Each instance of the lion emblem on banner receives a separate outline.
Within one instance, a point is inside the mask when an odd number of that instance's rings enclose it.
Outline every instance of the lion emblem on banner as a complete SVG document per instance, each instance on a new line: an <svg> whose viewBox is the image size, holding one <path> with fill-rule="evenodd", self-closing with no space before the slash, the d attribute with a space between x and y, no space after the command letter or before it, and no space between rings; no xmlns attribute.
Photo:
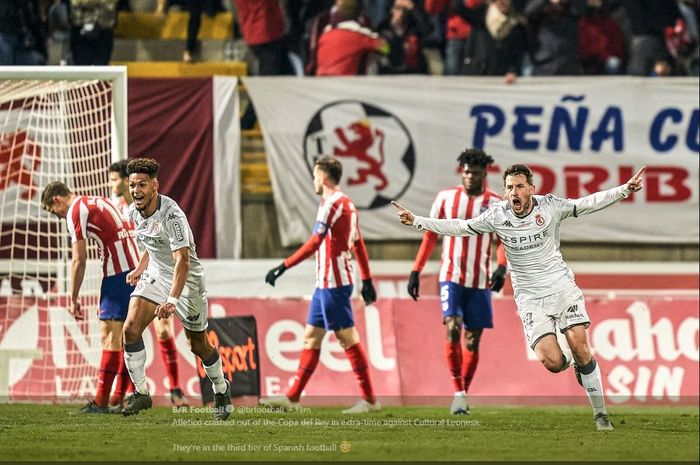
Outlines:
<svg viewBox="0 0 700 465"><path fill-rule="evenodd" d="M359 209L372 209L385 206L393 199L399 199L410 185L415 169L415 149L410 133L402 122L394 115L374 105L359 101L346 100L329 103L318 110L308 124L304 139L304 152L305 160L311 173L315 157L324 154L332 155L342 160L344 173L341 184Z"/></svg>

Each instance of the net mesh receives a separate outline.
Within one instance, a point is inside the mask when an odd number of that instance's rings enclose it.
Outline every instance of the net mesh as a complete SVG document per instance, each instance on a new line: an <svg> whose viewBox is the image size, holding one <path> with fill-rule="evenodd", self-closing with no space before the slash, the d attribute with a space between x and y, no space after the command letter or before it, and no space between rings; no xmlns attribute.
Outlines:
<svg viewBox="0 0 700 465"><path fill-rule="evenodd" d="M108 196L108 169L112 156L112 85L110 81L88 80L18 80L0 80L0 331L0 395L5 400L51 401L93 396L101 352L101 342L96 312L102 275L99 249L92 241L88 241L88 265L79 295L87 315L85 321L76 321L66 310L70 276L71 242L65 223L41 209L41 195L43 188L52 181L63 180L75 193Z"/></svg>

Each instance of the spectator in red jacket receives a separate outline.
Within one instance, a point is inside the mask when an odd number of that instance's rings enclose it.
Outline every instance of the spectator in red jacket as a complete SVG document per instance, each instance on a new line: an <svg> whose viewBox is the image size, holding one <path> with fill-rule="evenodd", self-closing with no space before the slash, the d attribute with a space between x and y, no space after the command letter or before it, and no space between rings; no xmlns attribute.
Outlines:
<svg viewBox="0 0 700 465"><path fill-rule="evenodd" d="M601 74L620 74L624 58L624 39L622 31L616 21L612 19L603 5L603 0L587 0L588 9L579 22L578 28L579 38L579 51L584 73L592 75Z"/></svg>
<svg viewBox="0 0 700 465"><path fill-rule="evenodd" d="M317 52L319 39L321 35L331 23L338 23L337 14L337 7L343 0L334 0L331 5L315 14L310 23L308 38L307 51L304 70L306 75L315 75L317 68ZM362 12L356 21L362 26L369 28L370 20Z"/></svg>
<svg viewBox="0 0 700 465"><path fill-rule="evenodd" d="M278 0L235 0L237 12L237 19L240 26L240 30L246 44L257 60L257 72L252 74L261 76L288 75L293 74L292 66L289 60L287 47L284 40L285 28L284 14ZM252 129L257 120L252 104L249 104L241 120L241 129Z"/></svg>
<svg viewBox="0 0 700 465"><path fill-rule="evenodd" d="M336 7L336 14L331 18L331 22L318 39L316 76L346 76L366 74L368 61L372 53L389 54L389 45L375 33L359 24L358 19L362 11L362 6L360 0L340 0Z"/></svg>
<svg viewBox="0 0 700 465"><path fill-rule="evenodd" d="M450 0L425 0L424 7L427 14L431 15L435 15L448 12L446 37L447 41L445 49L444 66L444 75L460 75L462 68L467 57L468 41L471 31L471 25L465 20L449 8ZM475 7L482 3L483 0L464 0L464 5L468 7Z"/></svg>
<svg viewBox="0 0 700 465"><path fill-rule="evenodd" d="M284 15L278 0L235 0L238 13L237 17L244 40L258 62L257 75L265 76L291 74L292 70L287 54L287 48L284 41L285 27Z"/></svg>

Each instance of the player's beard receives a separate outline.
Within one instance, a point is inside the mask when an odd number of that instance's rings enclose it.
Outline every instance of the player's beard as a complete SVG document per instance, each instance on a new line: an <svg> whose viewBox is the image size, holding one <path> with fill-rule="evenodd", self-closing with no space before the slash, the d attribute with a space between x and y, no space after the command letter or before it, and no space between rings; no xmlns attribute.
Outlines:
<svg viewBox="0 0 700 465"><path fill-rule="evenodd" d="M519 217L523 217L527 215L530 210L531 201L531 197L526 200L520 198L519 196L514 199L510 200L512 210L515 215ZM516 206L521 208L518 211L516 208Z"/></svg>

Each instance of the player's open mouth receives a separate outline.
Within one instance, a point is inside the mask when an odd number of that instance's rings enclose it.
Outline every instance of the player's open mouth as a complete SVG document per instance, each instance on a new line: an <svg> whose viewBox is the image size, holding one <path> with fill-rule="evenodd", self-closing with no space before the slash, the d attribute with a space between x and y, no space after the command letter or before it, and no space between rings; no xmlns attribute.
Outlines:
<svg viewBox="0 0 700 465"><path fill-rule="evenodd" d="M513 201L512 202L513 206L514 207L519 209L521 206L521 202L519 198L515 198L511 200Z"/></svg>

